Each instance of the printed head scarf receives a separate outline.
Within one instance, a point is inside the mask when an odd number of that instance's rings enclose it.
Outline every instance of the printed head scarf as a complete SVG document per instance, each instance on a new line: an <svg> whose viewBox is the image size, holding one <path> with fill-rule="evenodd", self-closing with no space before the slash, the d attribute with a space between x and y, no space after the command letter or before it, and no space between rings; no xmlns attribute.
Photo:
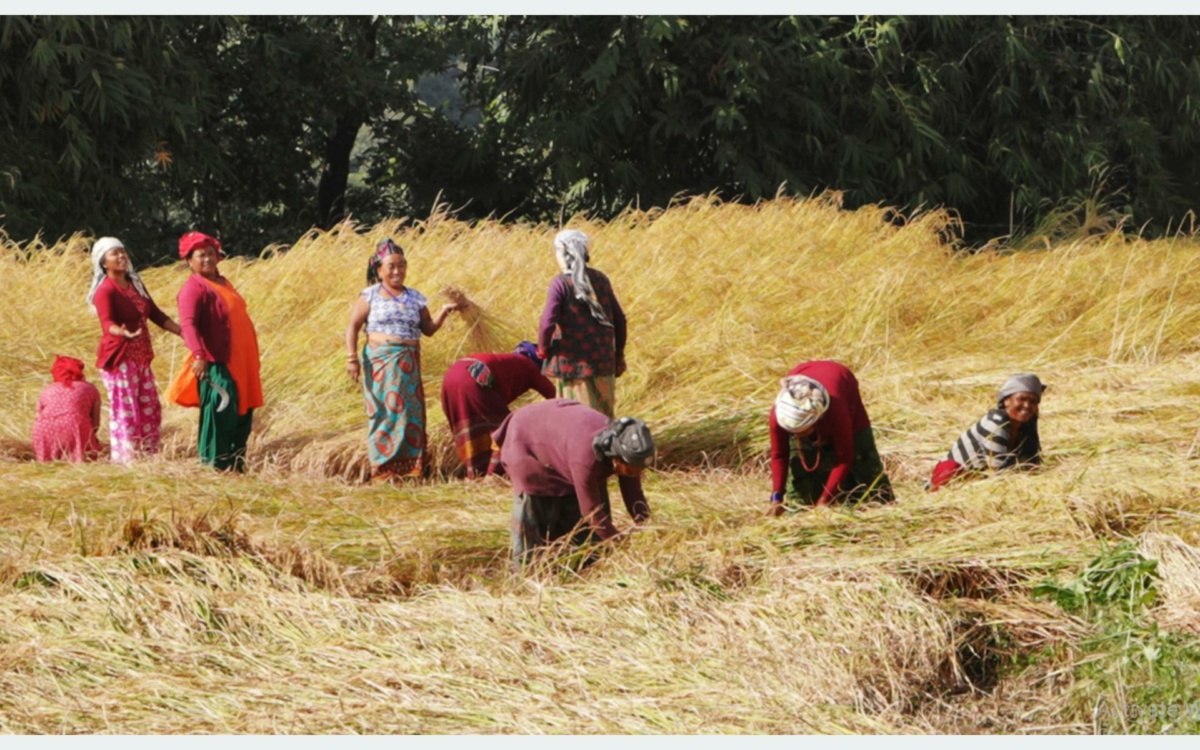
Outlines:
<svg viewBox="0 0 1200 750"><path fill-rule="evenodd" d="M404 257L404 250L390 238L388 238L378 243L375 252L369 260L367 274L367 284L373 284L380 283L379 269L384 259L391 254L398 254Z"/></svg>
<svg viewBox="0 0 1200 750"><path fill-rule="evenodd" d="M113 249L118 248L124 249L123 243L115 237L101 237L94 243L91 253L91 257L93 268L93 280L86 298L90 311L94 314L98 314L94 304L94 299L96 291L106 275L103 261L107 253ZM140 296L149 300L149 296L141 279L129 260L126 276Z"/></svg>
<svg viewBox="0 0 1200 750"><path fill-rule="evenodd" d="M521 341L515 349L514 353L524 356L540 368L544 361L538 356L536 345L529 341Z"/></svg>
<svg viewBox="0 0 1200 750"><path fill-rule="evenodd" d="M586 273L586 267L589 257L589 237L580 230L563 230L556 235L554 242L556 258L563 273L572 279L575 298L587 304L594 319L602 325L613 327L612 323L608 318L598 300Z"/></svg>
<svg viewBox="0 0 1200 750"><path fill-rule="evenodd" d="M619 458L622 462L635 467L644 467L655 450L654 442L644 421L635 418L624 417L614 420L610 420L607 426L595 435L593 442L593 453L599 460L606 457Z"/></svg>
<svg viewBox="0 0 1200 750"><path fill-rule="evenodd" d="M193 231L185 234L179 239L179 254L180 258L186 260L194 250L206 246L214 248L218 254L218 258L224 258L221 242L217 239L200 232Z"/></svg>
<svg viewBox="0 0 1200 750"><path fill-rule="evenodd" d="M791 375L781 381L781 389L775 401L776 422L784 429L793 433L802 431L816 423L829 407L829 395L824 386L815 380L801 375Z"/></svg>
<svg viewBox="0 0 1200 750"><path fill-rule="evenodd" d="M1023 373L1011 377L1003 384L998 393L998 408L1003 409L1005 398L1023 392L1030 392L1040 396L1047 387L1040 380L1036 374L1028 373Z"/></svg>
<svg viewBox="0 0 1200 750"><path fill-rule="evenodd" d="M56 354L51 370L51 372L54 382L66 385L70 385L75 382L83 380L84 364L81 360Z"/></svg>

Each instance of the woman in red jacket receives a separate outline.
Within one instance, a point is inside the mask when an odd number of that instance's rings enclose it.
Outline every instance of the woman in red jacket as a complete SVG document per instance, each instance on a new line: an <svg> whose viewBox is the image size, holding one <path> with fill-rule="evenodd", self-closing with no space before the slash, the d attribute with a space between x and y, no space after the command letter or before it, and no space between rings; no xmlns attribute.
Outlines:
<svg viewBox="0 0 1200 750"><path fill-rule="evenodd" d="M99 319L102 332L96 363L109 397L110 409L109 418L111 461L128 465L139 455L157 453L159 448L161 417L161 403L151 365L154 356L147 320L176 335L181 335L181 327L157 307L132 265L121 241L112 237L101 237L94 245L91 253L94 277L87 301Z"/></svg>
<svg viewBox="0 0 1200 750"><path fill-rule="evenodd" d="M541 372L541 360L537 358L535 345L523 340L513 354L473 354L454 363L447 371L443 379L441 393L442 408L453 435L455 448L469 478L482 478L487 475L500 473L499 452L493 450L492 433L509 414L509 404L528 391L534 390L547 399L555 398L555 387Z"/></svg>
<svg viewBox="0 0 1200 750"><path fill-rule="evenodd" d="M834 361L811 361L798 364L781 382L781 388L769 417L772 480L771 515L781 515L784 511L785 489L789 500L825 506L835 500L855 503L871 499L887 502L893 500L893 492L874 441L871 423L862 400L856 378L848 368ZM787 481L790 468L792 478L791 487ZM791 448L793 436L796 440L795 451Z"/></svg>

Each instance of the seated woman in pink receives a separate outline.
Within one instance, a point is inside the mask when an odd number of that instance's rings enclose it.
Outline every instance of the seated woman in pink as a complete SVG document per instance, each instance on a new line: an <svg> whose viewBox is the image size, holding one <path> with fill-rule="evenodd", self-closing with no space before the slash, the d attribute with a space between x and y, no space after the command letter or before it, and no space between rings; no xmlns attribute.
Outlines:
<svg viewBox="0 0 1200 750"><path fill-rule="evenodd" d="M53 382L42 391L38 402L32 437L36 461L44 462L63 460L81 462L96 459L102 450L97 435L100 419L100 395L95 386L83 379L84 363L77 359L57 355L52 368Z"/></svg>

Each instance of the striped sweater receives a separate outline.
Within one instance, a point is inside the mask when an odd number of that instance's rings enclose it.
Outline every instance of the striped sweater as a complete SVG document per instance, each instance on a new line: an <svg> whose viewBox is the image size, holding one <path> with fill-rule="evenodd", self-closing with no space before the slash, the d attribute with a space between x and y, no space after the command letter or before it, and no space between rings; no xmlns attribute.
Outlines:
<svg viewBox="0 0 1200 750"><path fill-rule="evenodd" d="M1041 463L1041 452L1036 417L1018 430L1015 446L1011 444L1009 429L1009 418L1003 409L993 409L961 435L951 449L947 457L965 468L975 470L1003 470L1017 465Z"/></svg>

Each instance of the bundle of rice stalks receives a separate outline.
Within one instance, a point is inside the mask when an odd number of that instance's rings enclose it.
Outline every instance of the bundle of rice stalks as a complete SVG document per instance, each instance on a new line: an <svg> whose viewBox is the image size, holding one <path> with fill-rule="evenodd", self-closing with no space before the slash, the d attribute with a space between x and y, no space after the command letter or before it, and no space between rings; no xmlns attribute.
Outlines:
<svg viewBox="0 0 1200 750"><path fill-rule="evenodd" d="M1142 535L1138 542L1139 552L1146 557L1158 561L1157 571L1160 577L1156 583L1161 604L1151 613L1155 620L1165 628L1200 635L1200 550L1186 543L1174 534L1149 532Z"/></svg>
<svg viewBox="0 0 1200 750"><path fill-rule="evenodd" d="M465 339L469 353L510 352L521 339L516 338L512 326L496 316L489 313L469 298L463 290L452 285L444 288L440 293L452 303L461 306L457 312L465 328Z"/></svg>
<svg viewBox="0 0 1200 750"><path fill-rule="evenodd" d="M350 433L307 441L295 453L290 462L290 470L353 482L365 482L370 478L371 468L365 448L365 428L359 433Z"/></svg>
<svg viewBox="0 0 1200 750"><path fill-rule="evenodd" d="M168 521L157 518L132 519L125 525L124 538L127 549L133 551L172 549L206 557L243 557L252 559L270 568L292 576L318 588L341 588L341 576L337 566L322 556L296 544L279 546L266 544L252 540L249 535L239 529L236 516L227 518L215 524L207 514L190 518L178 518Z"/></svg>
<svg viewBox="0 0 1200 750"><path fill-rule="evenodd" d="M23 440L12 437L0 436L0 460L31 461L35 458L32 443L27 440Z"/></svg>

